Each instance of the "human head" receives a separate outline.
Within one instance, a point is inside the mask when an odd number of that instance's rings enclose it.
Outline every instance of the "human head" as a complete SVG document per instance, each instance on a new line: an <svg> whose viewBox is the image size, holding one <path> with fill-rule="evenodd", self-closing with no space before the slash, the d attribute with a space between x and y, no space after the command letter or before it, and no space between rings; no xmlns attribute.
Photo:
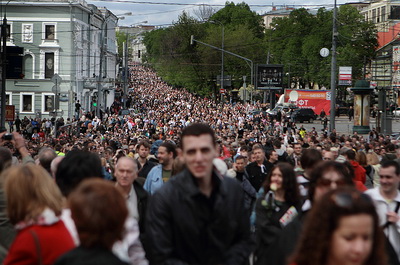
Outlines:
<svg viewBox="0 0 400 265"><path fill-rule="evenodd" d="M97 154L78 150L74 150L67 153L65 157L60 163L57 170L56 175L56 182L64 196L68 196L68 195L82 180L86 178L97 177L102 178L103 176L101 162L100 158Z"/></svg>
<svg viewBox="0 0 400 265"><path fill-rule="evenodd" d="M65 156L57 156L57 157L53 159L50 166L51 174L52 178L55 179L57 170L59 165L59 164L64 157Z"/></svg>
<svg viewBox="0 0 400 265"><path fill-rule="evenodd" d="M344 157L345 156L347 160L352 161L354 161L356 158L356 154L354 150L350 149L348 150L344 153Z"/></svg>
<svg viewBox="0 0 400 265"><path fill-rule="evenodd" d="M272 183L271 179L275 173L275 170L279 170L282 177L281 182L281 188L285 193L285 201L292 203L296 203L300 198L297 180L295 174L294 169L289 163L283 162L278 163L272 168L263 184L264 190L267 193L270 189L271 183Z"/></svg>
<svg viewBox="0 0 400 265"><path fill-rule="evenodd" d="M103 247L109 250L116 241L121 240L125 221L128 215L128 211L125 199L120 191L112 183L102 179L93 178L82 181L76 189L70 195L68 201L68 205L71 210L71 216L74 221L77 230L81 245L86 248L97 247Z"/></svg>
<svg viewBox="0 0 400 265"><path fill-rule="evenodd" d="M140 141L137 147L138 151L139 157L143 159L146 159L150 152L150 145L147 141L141 140L143 141Z"/></svg>
<svg viewBox="0 0 400 265"><path fill-rule="evenodd" d="M300 143L294 143L293 147L294 153L294 154L298 156L301 155L302 151L302 147Z"/></svg>
<svg viewBox="0 0 400 265"><path fill-rule="evenodd" d="M205 179L210 178L212 173L213 167L213 159L217 157L217 153L216 140L214 132L208 125L201 123L194 123L185 128L182 132L181 136L182 156L186 164L187 168L196 179Z"/></svg>
<svg viewBox="0 0 400 265"><path fill-rule="evenodd" d="M304 170L307 175L311 174L311 172L315 165L321 161L322 161L322 154L318 150L309 148L311 149L304 149L300 160L301 166Z"/></svg>
<svg viewBox="0 0 400 265"><path fill-rule="evenodd" d="M388 160L381 163L381 167L379 171L380 183L380 190L383 195L390 198L391 197L396 194L397 191L399 187L400 181L400 166L397 161L392 160Z"/></svg>
<svg viewBox="0 0 400 265"><path fill-rule="evenodd" d="M11 150L5 147L0 147L0 172L2 172L10 166L11 166L12 162L12 155Z"/></svg>
<svg viewBox="0 0 400 265"><path fill-rule="evenodd" d="M242 156L240 155L236 157L235 161L236 169L238 172L242 172L244 171L246 166L245 161L247 160Z"/></svg>
<svg viewBox="0 0 400 265"><path fill-rule="evenodd" d="M336 189L340 186L348 186L353 187L354 183L352 180L353 175L352 168L349 168L346 164L333 161L325 161L320 163L315 167L311 173L308 194L310 201L316 201L320 199L323 194L332 189Z"/></svg>
<svg viewBox="0 0 400 265"><path fill-rule="evenodd" d="M58 216L61 214L63 197L61 193L54 181L49 175L48 172L38 165L30 164L25 165L15 166L9 168L1 174L1 178L4 184L4 189L6 194L7 204L7 210L10 221L13 224L24 221L36 220L46 207L50 209Z"/></svg>
<svg viewBox="0 0 400 265"><path fill-rule="evenodd" d="M159 146L158 151L157 157L159 161L159 163L163 165L164 166L172 164L177 155L176 146L176 145L171 142L165 141L167 142L164 142Z"/></svg>
<svg viewBox="0 0 400 265"><path fill-rule="evenodd" d="M297 248L291 261L299 265L313 264L318 265L330 264L330 262L346 265L349 260L349 257L358 259L361 264L377 265L382 264L386 264L386 258L384 246L385 244L382 231L379 226L379 220L372 200L365 194L359 192L352 188L347 188L343 189L333 190L327 193L313 206L305 223L302 235ZM312 245L313 251L307 251Z"/></svg>
<svg viewBox="0 0 400 265"><path fill-rule="evenodd" d="M356 154L356 160L360 165L364 167L367 166L367 157L364 151L358 151Z"/></svg>
<svg viewBox="0 0 400 265"><path fill-rule="evenodd" d="M274 150L270 150L268 151L266 156L268 161L272 163L274 163L278 161L278 155L276 151Z"/></svg>
<svg viewBox="0 0 400 265"><path fill-rule="evenodd" d="M125 188L130 189L134 181L137 179L138 175L138 171L137 162L133 159L129 157L125 156L127 157L122 157L120 158L115 166L115 170L114 175L116 179L117 183L117 185L123 187L121 188Z"/></svg>
<svg viewBox="0 0 400 265"><path fill-rule="evenodd" d="M329 151L325 151L324 153L323 151L323 160L328 160L333 161L335 160L333 152Z"/></svg>
<svg viewBox="0 0 400 265"><path fill-rule="evenodd" d="M252 153L254 155L255 159L255 161L259 164L263 163L265 159L265 151L263 147L257 144L253 146Z"/></svg>
<svg viewBox="0 0 400 265"><path fill-rule="evenodd" d="M51 163L53 159L57 157L57 155L55 151L51 148L45 147L40 150L38 155L39 163L50 175L51 173Z"/></svg>

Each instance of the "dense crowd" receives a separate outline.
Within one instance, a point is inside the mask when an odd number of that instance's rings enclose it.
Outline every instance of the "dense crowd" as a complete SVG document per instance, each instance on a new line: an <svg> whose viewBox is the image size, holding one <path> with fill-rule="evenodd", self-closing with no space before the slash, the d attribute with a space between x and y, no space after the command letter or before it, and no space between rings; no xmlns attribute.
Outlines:
<svg viewBox="0 0 400 265"><path fill-rule="evenodd" d="M18 118L11 127L13 140L0 139L0 166L2 185L0 196L0 257L8 264L173 264L308 264L400 264L400 219L399 215L400 195L400 143L373 130L365 137L356 133L352 135L341 135L336 132L309 130L296 124L284 115L273 117L266 115L264 104L220 103L170 86L148 67L139 65L131 67L129 91L124 103L117 99L109 110L98 117L92 112L83 112L77 107L77 117L65 121L61 118L48 120ZM361 225L349 233L347 225L351 227L353 221ZM119 115L125 104L130 115ZM335 233L342 228L348 232L340 234L336 242ZM312 256L306 251L314 248Z"/></svg>

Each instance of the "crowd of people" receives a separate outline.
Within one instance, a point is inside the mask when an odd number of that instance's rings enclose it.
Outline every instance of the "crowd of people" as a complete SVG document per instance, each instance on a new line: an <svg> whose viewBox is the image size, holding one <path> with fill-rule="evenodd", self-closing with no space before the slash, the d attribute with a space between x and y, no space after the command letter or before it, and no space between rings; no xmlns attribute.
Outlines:
<svg viewBox="0 0 400 265"><path fill-rule="evenodd" d="M138 65L131 68L128 100L125 104L130 111L129 115L117 115L124 103L113 104L111 111L98 117L89 112L70 120L42 120L24 117L9 141L1 132L0 163L1 180L0 199L0 259L6 264L244 264L375 264L400 264L400 143L373 130L367 138L357 134L340 136L337 132L309 130L284 119L274 119L254 110L262 110L263 104L224 104L169 86L148 67ZM54 132L56 121L58 130Z"/></svg>

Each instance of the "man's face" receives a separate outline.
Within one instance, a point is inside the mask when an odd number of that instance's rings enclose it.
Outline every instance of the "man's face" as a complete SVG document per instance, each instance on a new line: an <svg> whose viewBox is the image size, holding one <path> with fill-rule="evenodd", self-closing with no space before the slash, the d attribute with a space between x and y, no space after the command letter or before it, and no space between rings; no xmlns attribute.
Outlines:
<svg viewBox="0 0 400 265"><path fill-rule="evenodd" d="M302 149L301 145L299 144L295 144L294 147L294 154L297 155L301 155Z"/></svg>
<svg viewBox="0 0 400 265"><path fill-rule="evenodd" d="M273 163L277 161L278 160L278 156L277 152L273 151L272 152L270 156L270 162Z"/></svg>
<svg viewBox="0 0 400 265"><path fill-rule="evenodd" d="M253 152L253 154L255 157L255 161L258 163L262 163L264 161L265 157L265 152L264 154L263 150L259 149L255 149Z"/></svg>
<svg viewBox="0 0 400 265"><path fill-rule="evenodd" d="M128 149L130 153L134 153L135 147L134 145L129 145Z"/></svg>
<svg viewBox="0 0 400 265"><path fill-rule="evenodd" d="M185 136L182 140L182 144L183 148L182 152L183 158L189 171L191 172L196 179L205 179L210 178L212 173L213 167L213 159L217 157L217 151L216 147L213 142L211 135L207 134L203 134L199 136Z"/></svg>
<svg viewBox="0 0 400 265"><path fill-rule="evenodd" d="M126 187L131 186L134 181L137 177L137 166L133 160L126 158L120 158L115 168L115 172L114 174L116 178L118 185L122 187Z"/></svg>
<svg viewBox="0 0 400 265"><path fill-rule="evenodd" d="M334 155L332 152L328 151L324 152L323 156L323 160L335 160Z"/></svg>
<svg viewBox="0 0 400 265"><path fill-rule="evenodd" d="M245 168L245 160L243 159L237 159L235 163L236 164L236 168L238 172L243 172Z"/></svg>
<svg viewBox="0 0 400 265"><path fill-rule="evenodd" d="M314 201L318 201L324 194L331 190L334 190L338 188L346 185L345 181L342 176L337 173L337 172L333 170L329 170L323 174L322 178L317 181L315 191L314 197Z"/></svg>
<svg viewBox="0 0 400 265"><path fill-rule="evenodd" d="M400 181L400 176L396 175L395 168L396 167L390 166L386 168L381 168L379 172L380 180L380 189L381 193L389 195L394 193L398 189Z"/></svg>
<svg viewBox="0 0 400 265"><path fill-rule="evenodd" d="M141 145L138 151L138 155L139 153L140 158L147 158L147 157L149 154L149 148L146 148L146 147L142 145L142 147Z"/></svg>
<svg viewBox="0 0 400 265"><path fill-rule="evenodd" d="M170 154L167 150L166 147L162 146L160 146L158 150L158 154L157 157L159 161L159 163L163 165L163 166L168 165L173 157L172 151Z"/></svg>

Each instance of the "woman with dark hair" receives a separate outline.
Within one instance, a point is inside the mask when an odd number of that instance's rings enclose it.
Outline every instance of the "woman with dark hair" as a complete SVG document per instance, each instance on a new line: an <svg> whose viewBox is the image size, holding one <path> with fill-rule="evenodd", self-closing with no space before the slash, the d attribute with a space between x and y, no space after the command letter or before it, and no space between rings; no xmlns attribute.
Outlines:
<svg viewBox="0 0 400 265"><path fill-rule="evenodd" d="M379 226L379 220L373 203L369 196L362 193L352 188L345 188L327 192L313 207L308 216L304 228L303 233L295 252L291 260L293 265L330 265L334 264L347 265L383 265L387 264L387 258L385 253L383 232Z"/></svg>
<svg viewBox="0 0 400 265"><path fill-rule="evenodd" d="M299 193L297 181L293 167L288 163L279 163L272 168L263 185L264 192L262 197L259 198L256 203L256 229L257 245L255 253L256 260L256 264L267 264L268 258L265 254L270 245L275 239L282 229L296 217L301 208L301 201Z"/></svg>

